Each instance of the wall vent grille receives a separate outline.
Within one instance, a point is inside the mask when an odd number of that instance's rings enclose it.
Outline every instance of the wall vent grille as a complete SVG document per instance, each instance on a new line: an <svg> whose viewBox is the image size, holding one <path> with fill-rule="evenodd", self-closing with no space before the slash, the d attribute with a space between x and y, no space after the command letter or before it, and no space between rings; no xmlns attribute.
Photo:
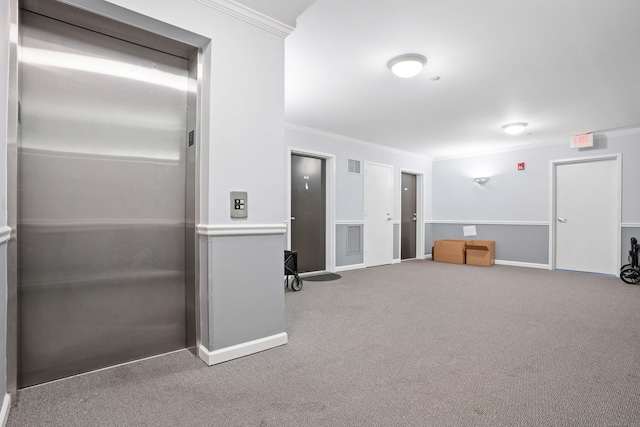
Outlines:
<svg viewBox="0 0 640 427"><path fill-rule="evenodd" d="M358 160L349 159L348 162L348 172L351 173L356 174L360 174L361 172L360 161Z"/></svg>
<svg viewBox="0 0 640 427"><path fill-rule="evenodd" d="M347 255L360 254L361 252L361 226L356 225L354 226L347 226Z"/></svg>

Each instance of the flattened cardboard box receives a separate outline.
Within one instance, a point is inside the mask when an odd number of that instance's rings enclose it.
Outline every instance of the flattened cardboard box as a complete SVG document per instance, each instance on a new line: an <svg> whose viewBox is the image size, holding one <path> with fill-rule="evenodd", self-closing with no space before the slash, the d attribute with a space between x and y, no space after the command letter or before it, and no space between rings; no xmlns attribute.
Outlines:
<svg viewBox="0 0 640 427"><path fill-rule="evenodd" d="M467 241L463 240L435 240L434 243L433 256L433 260L439 262L445 262L459 264L465 264L465 252Z"/></svg>
<svg viewBox="0 0 640 427"><path fill-rule="evenodd" d="M472 265L487 266L495 265L495 241L477 240L468 240L466 248L466 264Z"/></svg>

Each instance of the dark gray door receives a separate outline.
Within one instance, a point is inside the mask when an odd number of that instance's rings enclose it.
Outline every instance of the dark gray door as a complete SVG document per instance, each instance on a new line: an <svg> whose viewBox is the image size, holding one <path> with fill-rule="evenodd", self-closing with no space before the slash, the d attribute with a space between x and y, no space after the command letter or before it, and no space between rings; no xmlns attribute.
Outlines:
<svg viewBox="0 0 640 427"><path fill-rule="evenodd" d="M22 12L21 106L21 138L18 156L19 383L23 387L186 347L185 299L185 184L186 118L188 61L28 12Z"/></svg>
<svg viewBox="0 0 640 427"><path fill-rule="evenodd" d="M291 249L298 251L298 272L322 271L326 269L325 254L326 225L325 221L326 215L325 164L325 160L301 155L292 155L291 162Z"/></svg>
<svg viewBox="0 0 640 427"><path fill-rule="evenodd" d="M411 259L416 258L416 236L417 214L416 191L416 176L408 173L402 173L401 212L401 259Z"/></svg>

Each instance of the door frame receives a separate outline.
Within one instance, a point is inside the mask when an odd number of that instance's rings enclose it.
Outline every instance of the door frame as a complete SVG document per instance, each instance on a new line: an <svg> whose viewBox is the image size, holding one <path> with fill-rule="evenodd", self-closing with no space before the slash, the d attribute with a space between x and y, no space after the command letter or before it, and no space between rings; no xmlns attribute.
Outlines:
<svg viewBox="0 0 640 427"><path fill-rule="evenodd" d="M325 161L325 211L325 271L330 272L335 272L336 259L335 240L335 178L336 166L335 155L306 149L291 147L287 147L287 186L287 216L284 222L287 227L287 249L291 251L291 155L298 155L317 158Z"/></svg>
<svg viewBox="0 0 640 427"><path fill-rule="evenodd" d="M366 172L367 170L367 165L371 165L391 168L392 190L392 198L395 199L394 191L396 178L395 173L396 168L392 165L368 161L364 161L363 169L364 175L363 196L363 228L364 226L363 235L363 263L366 268L370 266L367 261L367 242L366 238L367 232L366 216L367 200L366 186L367 176ZM392 199L391 214L390 222L392 223L391 235L391 244L388 249L390 253L389 264L394 264L394 254L393 227L396 207L394 202Z"/></svg>
<svg viewBox="0 0 640 427"><path fill-rule="evenodd" d="M196 146L193 170L186 169L195 175L192 191L185 195L185 209L190 202L192 211L186 219L185 233L194 233L195 246L191 255L185 254L185 261L192 264L184 267L192 272L194 284L194 312L190 314L187 302L187 315L192 315L193 327L195 335L195 352L201 346L203 333L200 308L201 290L207 288L207 276L200 271L206 261L195 226L208 217L209 193L209 164L207 160L209 151L210 84L212 72L212 45L210 39L188 30L182 29L103 0L97 0L88 4L83 0L54 0L52 4L59 3L63 6L79 8L100 18L123 24L135 31L141 30L182 43L194 49L189 61L189 84L192 85L192 75L196 84L188 90L196 96L188 102L188 107L195 106L194 117L189 110L188 126L195 131L194 142ZM9 0L10 40L8 70L7 141L7 265L6 360L6 391L15 397L18 384L18 339L19 335L18 314L17 204L18 174L17 150L19 145L19 63L18 59L20 26L19 11L22 0ZM187 331L187 341L191 332ZM191 349L185 342L185 348Z"/></svg>
<svg viewBox="0 0 640 427"><path fill-rule="evenodd" d="M549 270L556 270L556 241L557 225L556 221L557 215L556 199L557 193L557 188L556 167L560 165L612 160L616 162L617 201L616 206L617 210L616 217L617 222L616 226L617 234L616 238L617 244L615 249L618 266L616 276L619 276L619 272L621 255L622 193L622 153L615 153L606 155L553 160L550 161L550 195L549 236Z"/></svg>
<svg viewBox="0 0 640 427"><path fill-rule="evenodd" d="M402 219L402 182L401 178L403 173L410 174L416 176L416 205L417 213L416 236L416 259L425 259L424 234L424 172L423 172L402 168L400 170L399 190L400 198L399 202L400 210L400 216ZM400 224L399 231L399 237L400 259L402 263L401 255L402 245L402 227Z"/></svg>

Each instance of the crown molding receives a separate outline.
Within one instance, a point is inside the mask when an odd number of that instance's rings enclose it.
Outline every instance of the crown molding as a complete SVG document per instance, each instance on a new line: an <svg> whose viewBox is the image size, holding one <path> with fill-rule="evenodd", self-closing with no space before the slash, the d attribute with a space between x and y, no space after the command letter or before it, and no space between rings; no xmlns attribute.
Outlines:
<svg viewBox="0 0 640 427"><path fill-rule="evenodd" d="M569 136L565 140L550 140L545 142L531 143L506 147L471 152L467 153L444 156L433 158L434 162L458 159L488 155L531 149L566 144L568 145Z"/></svg>
<svg viewBox="0 0 640 427"><path fill-rule="evenodd" d="M591 132L595 135L604 135L608 137L623 136L629 135L640 134L640 125L635 127L628 127L626 128L607 130Z"/></svg>
<svg viewBox="0 0 640 427"><path fill-rule="evenodd" d="M508 147L499 148L468 153L436 157L430 157L366 141L328 132L291 123L285 122L284 128L309 134L341 140L348 142L355 143L390 152L414 156L426 159L430 161L441 161L480 156L545 147L566 144L569 137L565 138L561 140L557 139ZM616 137L629 135L640 134L640 126L619 129L615 129L591 132L595 135L599 135L609 137Z"/></svg>
<svg viewBox="0 0 640 427"><path fill-rule="evenodd" d="M439 161L449 160L472 157L516 151L539 148L557 145L569 144L568 143L570 136L568 136L561 140L555 139L542 142L499 148L489 150L446 156L436 157L432 158L434 162ZM633 127L590 132L595 136L616 137L631 135L640 134L640 126Z"/></svg>
<svg viewBox="0 0 640 427"><path fill-rule="evenodd" d="M195 0L198 2L217 10L267 31L284 38L293 32L294 28L288 25L270 17L238 3L232 0Z"/></svg>
<svg viewBox="0 0 640 427"><path fill-rule="evenodd" d="M423 155L378 144L341 135L315 129L286 122L284 128L305 133L344 141L364 145L373 148L395 153L417 157L431 161L432 158Z"/></svg>

